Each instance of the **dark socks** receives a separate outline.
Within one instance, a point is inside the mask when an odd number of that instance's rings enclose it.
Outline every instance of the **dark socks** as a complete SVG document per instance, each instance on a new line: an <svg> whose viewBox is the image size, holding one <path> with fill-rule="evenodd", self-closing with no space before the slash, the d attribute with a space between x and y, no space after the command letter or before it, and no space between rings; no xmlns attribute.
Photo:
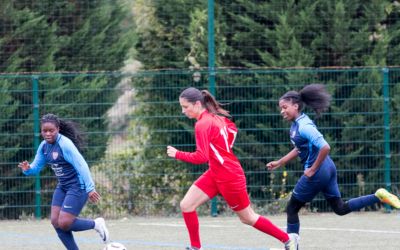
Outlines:
<svg viewBox="0 0 400 250"><path fill-rule="evenodd" d="M58 235L58 236L64 245L68 250L79 250L79 249L74 239L73 235L71 231L63 231L62 229L58 228L55 229Z"/></svg>
<svg viewBox="0 0 400 250"><path fill-rule="evenodd" d="M87 230L92 229L94 228L95 224L94 220L90 219L76 218L72 224L69 230L72 231L83 231Z"/></svg>

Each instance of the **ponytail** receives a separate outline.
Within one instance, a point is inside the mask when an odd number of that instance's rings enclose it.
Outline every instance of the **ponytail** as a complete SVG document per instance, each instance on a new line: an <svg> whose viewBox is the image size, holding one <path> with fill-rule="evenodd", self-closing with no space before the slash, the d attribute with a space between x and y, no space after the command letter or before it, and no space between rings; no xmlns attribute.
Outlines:
<svg viewBox="0 0 400 250"><path fill-rule="evenodd" d="M181 93L179 97L182 98L186 99L187 101L191 103L195 103L196 101L200 101L203 107L209 112L214 114L221 115L227 117L231 117L231 116L228 111L222 108L223 104L219 103L211 94L209 91L205 90L200 91L196 88L192 87L186 89Z"/></svg>
<svg viewBox="0 0 400 250"><path fill-rule="evenodd" d="M232 117L231 116L228 111L222 108L222 104L219 103L207 90L202 90L201 92L203 96L204 104L205 108L211 113L212 113L228 117Z"/></svg>
<svg viewBox="0 0 400 250"><path fill-rule="evenodd" d="M327 91L324 85L320 84L311 84L306 86L298 92L294 91L289 91L282 96L279 100L287 100L299 105L299 111L301 111L307 106L311 107L317 115L318 118L321 114L321 113L329 108L331 99L331 95Z"/></svg>

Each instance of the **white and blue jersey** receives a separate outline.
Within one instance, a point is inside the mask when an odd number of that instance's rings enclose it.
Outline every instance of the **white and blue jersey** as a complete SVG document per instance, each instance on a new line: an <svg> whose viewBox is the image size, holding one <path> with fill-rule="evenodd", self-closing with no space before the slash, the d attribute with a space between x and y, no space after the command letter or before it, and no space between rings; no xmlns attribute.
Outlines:
<svg viewBox="0 0 400 250"><path fill-rule="evenodd" d="M302 163L305 169L310 168L315 161L321 148L328 144L323 137L323 136L318 130L314 123L306 114L302 113L292 124L290 130L290 139L292 143L298 151L299 156Z"/></svg>
<svg viewBox="0 0 400 250"><path fill-rule="evenodd" d="M300 223L298 219L298 211L305 203L310 202L320 193L322 193L333 209L338 215L344 215L352 211L356 211L362 208L379 202L379 199L373 194L351 199L347 202L343 204L337 181L337 173L336 166L328 154L320 165L316 166L316 171L313 175L309 177L303 174L297 182L293 190L292 196L287 208L288 213L287 228L287 232L299 234ZM328 144L311 119L303 113L292 123L290 130L290 138L292 143L296 148L298 155L305 170L312 167L318 157L320 150Z"/></svg>
<svg viewBox="0 0 400 250"><path fill-rule="evenodd" d="M92 192L95 188L94 183L91 176L88 165L81 154L71 140L62 134L58 134L56 141L52 145L43 140L39 146L35 157L33 161L30 165L31 168L23 172L26 175L34 175L40 172L45 165L49 164L53 170L58 180L58 185L60 188L67 189L78 186L87 193Z"/></svg>
<svg viewBox="0 0 400 250"><path fill-rule="evenodd" d="M319 167L315 174L310 178L303 175L301 177L298 181L293 191L293 196L300 201L305 202L309 202L321 191L326 198L339 197L341 196L338 188L336 167L329 155L328 154ZM307 115L303 113L292 124L290 131L290 138L292 143L296 148L301 161L305 169L311 167L317 158L320 150L326 145L328 144L321 134L312 120Z"/></svg>

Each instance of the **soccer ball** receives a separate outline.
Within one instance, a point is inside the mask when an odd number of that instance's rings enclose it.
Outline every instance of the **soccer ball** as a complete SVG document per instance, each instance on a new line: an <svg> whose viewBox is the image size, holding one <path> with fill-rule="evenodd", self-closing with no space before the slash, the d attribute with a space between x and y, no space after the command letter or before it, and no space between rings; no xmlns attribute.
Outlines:
<svg viewBox="0 0 400 250"><path fill-rule="evenodd" d="M127 250L127 249L123 244L116 242L112 242L108 244L107 244L103 250Z"/></svg>

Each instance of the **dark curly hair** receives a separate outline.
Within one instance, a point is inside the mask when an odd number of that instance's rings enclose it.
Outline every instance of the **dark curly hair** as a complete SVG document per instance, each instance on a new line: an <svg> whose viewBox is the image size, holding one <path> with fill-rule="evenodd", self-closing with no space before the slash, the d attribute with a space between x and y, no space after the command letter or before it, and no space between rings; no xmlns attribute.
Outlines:
<svg viewBox="0 0 400 250"><path fill-rule="evenodd" d="M74 122L61 119L56 115L49 113L44 115L43 115L41 119L41 124L46 123L53 123L58 129L59 127L59 133L69 138L74 144L78 149L80 151L81 151L85 143L84 137L82 135L80 131L79 126L78 124Z"/></svg>
<svg viewBox="0 0 400 250"><path fill-rule="evenodd" d="M284 94L279 100L283 100L290 101L294 104L299 104L299 111L301 111L307 106L311 107L314 110L318 118L321 114L321 113L329 108L331 99L331 95L327 91L324 85L320 84L311 84L306 86L298 92L296 91L289 91Z"/></svg>

